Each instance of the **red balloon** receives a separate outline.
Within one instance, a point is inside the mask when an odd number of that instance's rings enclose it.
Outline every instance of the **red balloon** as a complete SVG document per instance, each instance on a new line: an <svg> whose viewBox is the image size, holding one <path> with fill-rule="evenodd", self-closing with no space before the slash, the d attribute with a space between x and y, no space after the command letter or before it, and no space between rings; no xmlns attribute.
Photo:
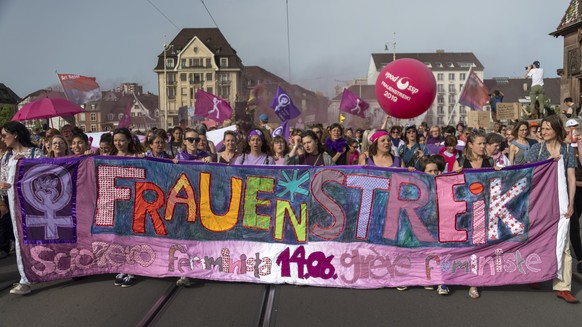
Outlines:
<svg viewBox="0 0 582 327"><path fill-rule="evenodd" d="M436 92L436 81L432 72L425 64L415 59L407 58L403 58L394 61L385 66L379 74L376 84L376 97L382 109L389 115L401 119L408 119L420 116L429 109L435 98Z"/></svg>

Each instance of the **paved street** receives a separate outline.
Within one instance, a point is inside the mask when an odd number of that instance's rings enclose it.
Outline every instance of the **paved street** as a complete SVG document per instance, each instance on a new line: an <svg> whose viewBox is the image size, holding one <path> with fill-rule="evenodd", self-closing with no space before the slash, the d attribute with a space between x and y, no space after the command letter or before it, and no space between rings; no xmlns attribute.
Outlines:
<svg viewBox="0 0 582 327"><path fill-rule="evenodd" d="M113 275L94 276L75 281L69 280L33 285L33 292L25 296L9 295L9 285L17 279L15 256L6 259L0 261L0 326L137 326L141 325L160 326L190 325L195 326L260 326L266 321L272 326L414 326L429 323L436 326L488 326L495 325L518 326L579 326L582 321L582 304L568 304L556 297L549 282L544 283L542 290L534 290L525 285L485 288L480 299L474 300L467 298L467 287L451 287L452 294L444 297L422 288L413 288L403 292L392 289L364 290L308 287L285 285L271 287L274 291L272 305L265 304L267 285L203 281L188 289L174 287L175 278L158 279L143 278L133 287L124 289L113 286ZM579 281L573 284L573 294L582 299L582 286ZM266 314L264 308L272 308Z"/></svg>

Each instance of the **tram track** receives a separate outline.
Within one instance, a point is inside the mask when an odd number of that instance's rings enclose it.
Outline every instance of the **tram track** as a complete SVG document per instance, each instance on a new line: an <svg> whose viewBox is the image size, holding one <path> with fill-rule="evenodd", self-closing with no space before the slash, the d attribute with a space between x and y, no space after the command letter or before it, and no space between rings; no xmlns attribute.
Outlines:
<svg viewBox="0 0 582 327"><path fill-rule="evenodd" d="M172 305L174 299L182 292L182 288L175 285L175 283L171 283L155 300L140 321L136 325L140 327L147 327L156 326L159 320L163 316L165 311ZM271 285L264 285L264 289L262 293L262 298L258 307L256 322L258 327L267 327L272 326L274 316L273 312L278 287L275 285Z"/></svg>

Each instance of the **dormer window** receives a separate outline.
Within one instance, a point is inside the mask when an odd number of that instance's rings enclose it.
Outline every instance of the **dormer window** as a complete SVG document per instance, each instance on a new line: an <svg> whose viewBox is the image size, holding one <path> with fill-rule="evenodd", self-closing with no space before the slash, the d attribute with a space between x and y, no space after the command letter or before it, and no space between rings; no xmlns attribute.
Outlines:
<svg viewBox="0 0 582 327"><path fill-rule="evenodd" d="M228 59L229 58L220 58L220 66L224 68L227 68L229 66Z"/></svg>

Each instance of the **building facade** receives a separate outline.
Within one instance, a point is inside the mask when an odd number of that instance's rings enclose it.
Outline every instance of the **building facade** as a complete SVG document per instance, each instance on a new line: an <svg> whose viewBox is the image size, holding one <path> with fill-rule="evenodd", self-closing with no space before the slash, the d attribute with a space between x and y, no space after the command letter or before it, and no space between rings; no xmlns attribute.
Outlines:
<svg viewBox="0 0 582 327"><path fill-rule="evenodd" d="M198 88L224 99L230 103L233 108L243 89L242 75L243 67L242 62L235 51L230 45L218 28L187 28L181 30L169 44L164 46L163 50L158 56L158 61L154 70L158 78L159 100L159 107L161 111L162 127L171 127L179 125L179 107L193 107L195 103L195 95Z"/></svg>
<svg viewBox="0 0 582 327"><path fill-rule="evenodd" d="M572 0L569 5L563 17L555 31L549 34L555 37L563 37L564 42L563 59L563 68L557 72L560 77L560 98L572 97L575 103L578 105L582 104L582 59L581 55L582 51L582 6L579 0Z"/></svg>

